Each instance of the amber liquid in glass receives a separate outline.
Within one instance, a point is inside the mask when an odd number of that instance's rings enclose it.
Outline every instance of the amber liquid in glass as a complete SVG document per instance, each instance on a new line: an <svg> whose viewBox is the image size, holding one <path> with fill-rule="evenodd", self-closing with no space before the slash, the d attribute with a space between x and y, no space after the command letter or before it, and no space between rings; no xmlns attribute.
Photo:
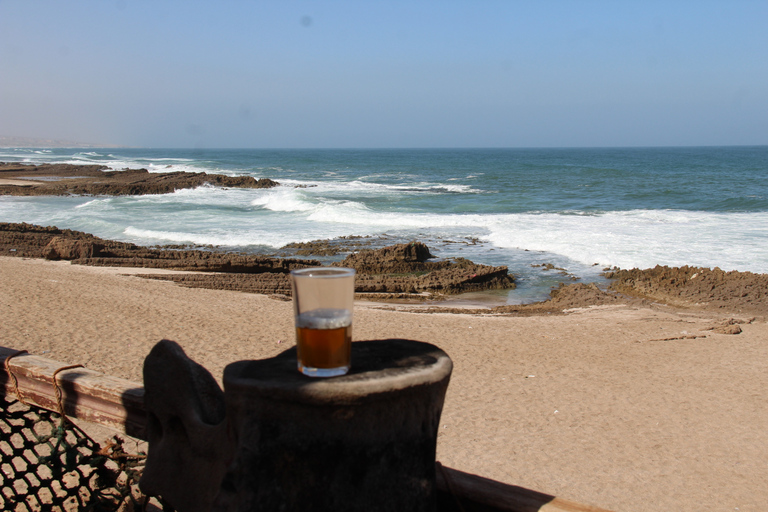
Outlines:
<svg viewBox="0 0 768 512"><path fill-rule="evenodd" d="M296 326L298 366L300 371L311 376L332 376L345 374L349 369L351 361L351 315L345 310L314 310L299 315Z"/></svg>
<svg viewBox="0 0 768 512"><path fill-rule="evenodd" d="M297 328L298 352L299 364L306 367L327 369L345 366L349 366L351 349L351 326L333 329L321 329Z"/></svg>

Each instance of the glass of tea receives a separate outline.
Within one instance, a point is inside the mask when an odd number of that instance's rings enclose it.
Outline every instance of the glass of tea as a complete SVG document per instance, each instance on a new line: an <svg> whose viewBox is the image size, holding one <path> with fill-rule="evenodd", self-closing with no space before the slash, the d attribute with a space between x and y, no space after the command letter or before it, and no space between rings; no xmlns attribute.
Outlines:
<svg viewBox="0 0 768 512"><path fill-rule="evenodd" d="M314 377L329 377L347 374L351 364L351 339L354 293L355 269L334 267L318 267L291 271L293 301L297 342L298 368L303 374Z"/></svg>

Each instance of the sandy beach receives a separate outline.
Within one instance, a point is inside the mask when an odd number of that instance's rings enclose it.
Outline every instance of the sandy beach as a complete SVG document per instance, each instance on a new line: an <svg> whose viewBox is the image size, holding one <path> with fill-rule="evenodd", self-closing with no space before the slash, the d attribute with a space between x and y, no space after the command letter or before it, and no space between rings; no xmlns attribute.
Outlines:
<svg viewBox="0 0 768 512"><path fill-rule="evenodd" d="M746 317L723 310L676 309L661 305L617 305L576 308L561 315L498 316L397 311L390 307L361 302L355 305L354 341L401 337L434 343L448 353L455 365L441 421L437 458L446 466L583 503L621 511L765 510L768 500L768 417L764 391L768 386L768 333L764 317ZM96 268L40 259L0 257L0 293L2 313L0 344L139 382L144 358L156 342L164 338L179 342L190 357L203 364L219 381L224 367L232 361L270 357L293 345L292 303L257 294L183 287L171 282L146 279L131 275L148 269ZM731 319L743 330L739 335L721 334L709 330Z"/></svg>

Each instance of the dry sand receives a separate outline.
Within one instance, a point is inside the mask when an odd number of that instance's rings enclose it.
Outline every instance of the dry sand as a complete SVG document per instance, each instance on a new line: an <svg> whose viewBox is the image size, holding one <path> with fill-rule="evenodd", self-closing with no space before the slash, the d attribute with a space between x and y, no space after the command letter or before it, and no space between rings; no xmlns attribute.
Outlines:
<svg viewBox="0 0 768 512"><path fill-rule="evenodd" d="M437 458L446 466L586 504L622 511L768 511L768 409L764 400L768 382L768 332L764 318L753 321L735 315L743 331L736 335L717 334L707 329L731 317L722 309L715 312L632 305L580 308L563 315L497 316L416 313L380 309L373 304L358 303L355 314L354 340L404 337L433 343L449 353L455 364L440 426ZM293 345L291 303L240 292L184 288L170 282L143 279L129 274L148 270L94 268L36 259L0 257L0 344L140 382L143 359L160 338L173 339L220 380L223 368L232 361L270 357Z"/></svg>

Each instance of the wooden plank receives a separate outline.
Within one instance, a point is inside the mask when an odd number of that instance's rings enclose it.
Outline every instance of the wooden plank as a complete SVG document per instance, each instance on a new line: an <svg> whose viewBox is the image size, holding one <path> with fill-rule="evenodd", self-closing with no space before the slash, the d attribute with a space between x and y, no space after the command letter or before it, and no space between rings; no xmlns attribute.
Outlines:
<svg viewBox="0 0 768 512"><path fill-rule="evenodd" d="M141 385L130 381L109 376L99 372L80 367L61 371L57 374L57 381L61 391L62 405L66 415L106 426L140 439L145 439L146 413L144 407L144 390ZM46 358L30 354L23 354L11 358L8 367L18 383L18 390L22 399L26 402L48 410L59 412L59 407L53 382L53 374L59 369L69 365ZM6 371L5 359L18 351L0 346L0 387L7 395L18 396L13 377Z"/></svg>
<svg viewBox="0 0 768 512"><path fill-rule="evenodd" d="M144 388L139 384L84 368L74 368L58 372L57 381L62 392L62 402L65 413L69 416L109 427L136 438L145 440L146 411L144 405ZM610 512L604 509L577 503L528 489L499 482L443 466L438 461L436 482L441 501L448 509L460 511L517 512ZM18 389L24 401L47 410L58 412L59 408L53 383L54 371L69 365L29 353L10 358L9 366L18 383ZM17 390L13 380L5 368L5 359L18 351L0 346L0 392L17 397Z"/></svg>

